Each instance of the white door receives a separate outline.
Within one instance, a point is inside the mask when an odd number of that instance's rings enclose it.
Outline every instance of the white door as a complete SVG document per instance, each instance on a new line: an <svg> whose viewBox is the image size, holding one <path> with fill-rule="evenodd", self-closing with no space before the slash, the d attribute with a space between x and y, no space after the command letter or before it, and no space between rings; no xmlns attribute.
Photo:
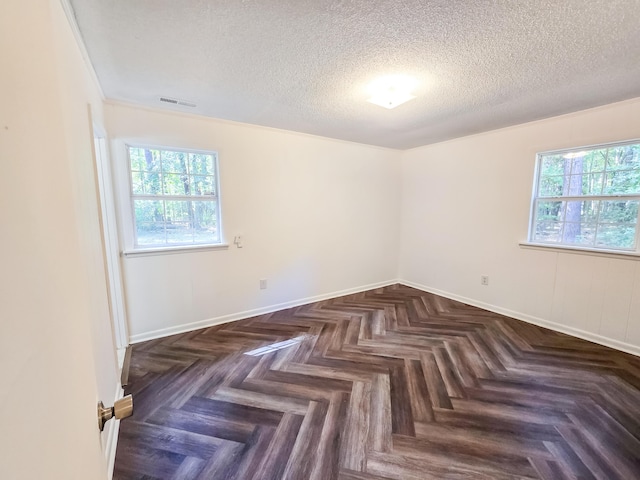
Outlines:
<svg viewBox="0 0 640 480"><path fill-rule="evenodd" d="M97 427L97 400L112 403L116 394L117 372L109 314L95 187L93 180L91 128L86 106L89 99L81 58L59 0L3 0L0 4L0 167L0 375L0 477L14 480L105 480L109 473L103 450L106 440Z"/></svg>
<svg viewBox="0 0 640 480"><path fill-rule="evenodd" d="M97 223L94 227L99 227L99 234L102 265L94 265L93 271L102 273L100 280L96 275L96 281L94 286L96 297L94 301L98 309L93 317L94 352L99 396L106 406L110 406L115 401L122 397L123 393L119 380L111 375L112 370L108 368L109 363L115 362L117 352L117 365L116 372L120 372L125 350L128 344L128 338L125 314L124 297L120 272L119 251L113 192L111 182L110 165L107 153L105 135L103 129L93 123L93 116L89 107L89 118L91 122L93 142L93 159L95 186L95 203ZM113 472L115 457L115 449L119 424L113 420L106 423L101 438L102 450L106 460L109 476Z"/></svg>
<svg viewBox="0 0 640 480"><path fill-rule="evenodd" d="M108 296L114 339L120 360L129 342L124 293L120 263L120 252L116 219L115 199L110 164L108 156L106 136L104 131L97 126L93 124L94 144L94 151L97 187L99 196L100 218Z"/></svg>

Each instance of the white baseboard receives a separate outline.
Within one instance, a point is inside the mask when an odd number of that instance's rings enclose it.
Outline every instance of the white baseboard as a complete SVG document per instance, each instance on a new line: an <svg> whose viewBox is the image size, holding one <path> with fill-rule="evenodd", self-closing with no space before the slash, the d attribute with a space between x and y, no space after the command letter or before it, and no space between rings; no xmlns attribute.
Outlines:
<svg viewBox="0 0 640 480"><path fill-rule="evenodd" d="M113 418L105 424L106 434L105 454L108 470L108 479L111 480L113 476L117 446L120 423L120 420ZM124 391L119 381L116 387L116 394L114 399L114 403L124 397Z"/></svg>
<svg viewBox="0 0 640 480"><path fill-rule="evenodd" d="M329 293L295 300L269 306L208 319L200 321L152 331L130 336L130 343L133 344L209 327L221 324L244 319L277 311L342 296L361 292L400 283L396 279Z"/></svg>
<svg viewBox="0 0 640 480"><path fill-rule="evenodd" d="M479 301L406 280L398 280L398 283L430 293L454 300L489 311L549 329L576 337L638 356L640 356L640 346L630 344L596 334L580 329L564 325L544 319Z"/></svg>

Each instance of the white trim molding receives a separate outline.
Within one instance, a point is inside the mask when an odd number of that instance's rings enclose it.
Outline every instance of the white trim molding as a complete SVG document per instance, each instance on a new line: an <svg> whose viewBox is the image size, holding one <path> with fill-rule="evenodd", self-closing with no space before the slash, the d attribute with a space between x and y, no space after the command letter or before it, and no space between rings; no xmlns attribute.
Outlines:
<svg viewBox="0 0 640 480"><path fill-rule="evenodd" d="M551 251L565 253L596 256L620 258L634 260L640 260L640 252L632 251L625 251L619 250L615 251L611 250L590 248L578 247L566 245L537 243L533 242L523 242L519 242L520 248L525 248Z"/></svg>
<svg viewBox="0 0 640 480"><path fill-rule="evenodd" d="M111 480L113 476L119 431L120 424L120 420L113 418L113 419L105 424L106 434L106 439L104 448L104 452L107 464L108 479ZM119 381L116 387L116 394L114 399L114 403L124 397L124 391Z"/></svg>
<svg viewBox="0 0 640 480"><path fill-rule="evenodd" d="M122 256L128 257L147 256L198 252L209 250L226 250L230 247L228 243L221 243L219 244L185 245L150 248L142 248L122 251Z"/></svg>
<svg viewBox="0 0 640 480"><path fill-rule="evenodd" d="M222 324L266 314L285 309L343 296L401 283L398 279L390 280L315 296L304 298L251 310L244 311L227 315L207 319L195 322L134 335L130 335L130 343L132 344L196 330Z"/></svg>
<svg viewBox="0 0 640 480"><path fill-rule="evenodd" d="M69 0L60 0L61 6L65 14L84 63L103 101L107 100L105 96L98 78L97 74L91 61L83 38L76 20L75 12L74 12Z"/></svg>
<svg viewBox="0 0 640 480"><path fill-rule="evenodd" d="M640 347L596 334L584 330L571 327L530 315L472 299L406 280L398 280L398 283L430 293L486 310L542 327L605 346L637 356L640 356Z"/></svg>

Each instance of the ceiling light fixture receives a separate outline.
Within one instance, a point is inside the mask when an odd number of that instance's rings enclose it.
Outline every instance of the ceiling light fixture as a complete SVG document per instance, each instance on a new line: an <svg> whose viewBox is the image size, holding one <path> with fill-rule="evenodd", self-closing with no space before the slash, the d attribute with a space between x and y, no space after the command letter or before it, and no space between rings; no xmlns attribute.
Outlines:
<svg viewBox="0 0 640 480"><path fill-rule="evenodd" d="M394 108L417 97L412 95L412 91L417 85L417 81L411 77L403 75L389 75L378 79L370 84L369 89L371 96L368 100L371 103L390 109Z"/></svg>

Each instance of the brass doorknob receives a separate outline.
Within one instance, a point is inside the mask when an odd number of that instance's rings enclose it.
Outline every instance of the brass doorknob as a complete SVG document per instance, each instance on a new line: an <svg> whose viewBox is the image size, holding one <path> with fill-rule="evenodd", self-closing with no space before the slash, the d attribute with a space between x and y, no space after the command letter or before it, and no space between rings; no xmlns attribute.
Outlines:
<svg viewBox="0 0 640 480"><path fill-rule="evenodd" d="M128 395L123 398L115 402L113 407L104 407L102 400L98 404L98 424L100 431L103 431L106 422L115 416L116 419L122 419L131 416L133 412L133 400L132 395Z"/></svg>

